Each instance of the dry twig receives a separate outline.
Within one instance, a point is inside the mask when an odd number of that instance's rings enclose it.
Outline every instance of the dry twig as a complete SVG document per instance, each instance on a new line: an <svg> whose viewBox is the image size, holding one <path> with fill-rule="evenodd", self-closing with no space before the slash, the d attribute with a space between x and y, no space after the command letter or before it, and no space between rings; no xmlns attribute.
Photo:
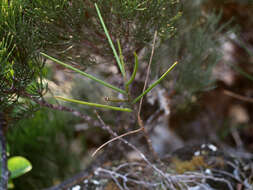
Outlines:
<svg viewBox="0 0 253 190"><path fill-rule="evenodd" d="M253 98L246 97L235 93L227 90L222 91L225 93L223 94L225 94L232 97L237 99L243 101L251 103L253 103Z"/></svg>
<svg viewBox="0 0 253 190"><path fill-rule="evenodd" d="M151 139L150 139L147 131L144 126L143 121L141 118L140 114L141 114L142 103L143 101L143 97L142 97L139 104L137 119L138 117L138 123L140 127L140 128L143 132L146 140L148 144L149 148L152 153L154 157L157 161L161 161L160 160L158 156L153 148ZM150 57L148 66L147 71L145 82L143 87L142 94L146 89L146 88L148 81L150 73L150 69L153 58L155 48L155 44L157 36L157 31L155 31L153 40L152 47L151 55Z"/></svg>
<svg viewBox="0 0 253 190"><path fill-rule="evenodd" d="M93 158L98 151L99 151L108 144L123 137L136 133L143 131L145 137L148 144L149 148L153 154L156 159L156 160L160 160L158 156L155 152L152 146L152 143L145 128L142 120L140 116L143 99L143 96L140 101L139 106L137 118L138 118L138 123L140 127L139 129L127 132L110 140L106 142L96 149L92 155ZM156 39L157 37L157 31L155 31L154 36L153 42L152 45L152 49L150 58L147 70L147 73L143 89L142 94L146 89L146 87L148 82L150 71L150 69L154 53Z"/></svg>
<svg viewBox="0 0 253 190"><path fill-rule="evenodd" d="M122 138L119 138L119 140L123 142L123 143L127 145L139 154L142 159L146 162L148 166L152 168L157 174L163 178L166 184L166 186L172 190L175 189L172 179L171 180L170 175L166 175L163 171L158 168L148 160L146 156L135 146L129 142ZM118 137L117 133L115 132L107 125L105 123L102 119L98 113L97 112L97 116L99 120L101 123L101 127L105 130L107 131L112 135L116 137Z"/></svg>
<svg viewBox="0 0 253 190"><path fill-rule="evenodd" d="M140 132L142 130L140 127L139 129L131 131L128 132L113 138L113 139L110 140L103 144L92 153L92 157L94 157L97 153L99 151L108 144L123 137L128 136L128 135Z"/></svg>

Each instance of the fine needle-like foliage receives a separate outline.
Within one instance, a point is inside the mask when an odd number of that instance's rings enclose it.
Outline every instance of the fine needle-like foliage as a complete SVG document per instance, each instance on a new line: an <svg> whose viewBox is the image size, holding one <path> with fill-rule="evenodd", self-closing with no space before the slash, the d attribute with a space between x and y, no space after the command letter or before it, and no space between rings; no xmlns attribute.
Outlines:
<svg viewBox="0 0 253 190"><path fill-rule="evenodd" d="M8 115L9 118L15 119L23 117L29 111L33 112L36 107L32 102L24 98L24 94L30 94L34 97L37 98L42 95L44 88L41 81L42 71L44 64L42 60L36 52L40 46L40 42L38 38L38 29L33 28L32 21L24 12L26 7L22 1L10 1L4 0L0 2L0 74L0 111Z"/></svg>
<svg viewBox="0 0 253 190"><path fill-rule="evenodd" d="M123 68L119 62L120 58L115 55L116 50L115 45L118 38L120 42L125 63L128 64L133 58L133 52L139 53L151 40L155 30L157 30L161 38L169 38L175 34L175 29L174 24L180 15L180 3L174 0L146 1L127 0L121 1L114 0L102 1L88 0L83 3L83 0L70 1L59 0L51 1L47 0L42 3L38 0L36 0L31 3L27 3L28 12L30 16L35 22L36 27L40 28L41 37L44 42L43 45L47 51L45 53L62 61L79 67L83 70L94 64L109 63L114 63L118 65L120 71L124 73ZM100 18L97 14L95 2L99 8L103 17L103 25L101 25ZM111 42L107 43L108 35L111 39ZM106 33L104 30L104 26L106 26ZM103 59L102 63L99 58Z"/></svg>
<svg viewBox="0 0 253 190"><path fill-rule="evenodd" d="M135 65L133 73L129 80L128 80L124 86L126 86L126 89L124 90L119 89L93 76L81 71L80 70L75 68L45 54L46 53L41 53L41 54L54 61L68 68L81 74L86 77L99 83L107 87L122 93L123 94L129 94L128 90L128 86L132 83L136 74L138 63L138 58L136 54L134 54L135 56ZM119 41L116 42L118 42L119 52L120 56L116 51L106 27L97 4L95 4L96 9L101 23L103 27L105 33L107 37L109 43L111 47L117 63L119 67L122 74L123 78L125 78L125 64L123 63L122 56L123 58L121 47ZM133 110L126 108L120 108L112 106L105 105L94 103L77 100L67 98L59 97L54 97L61 100L62 100L80 104L97 107L110 109L118 111L123 111L130 112ZM166 72L145 91L132 101L133 105L137 102L145 95L161 82L165 77L174 67L177 63L176 61ZM131 100L127 100L130 102L131 104Z"/></svg>
<svg viewBox="0 0 253 190"><path fill-rule="evenodd" d="M142 131L148 143L150 150L154 153L153 149L142 119L141 110L143 97L160 84L166 91L175 90L177 94L189 97L203 90L210 89L213 85L211 76L212 70L219 59L219 52L216 48L217 42L209 32L218 33L223 29L218 27L219 17L200 17L200 13L193 11L190 2L184 1L184 8L179 0L161 0L157 1L141 0L33 0L13 1L1 0L0 5L0 98L0 116L4 115L4 120L9 121L22 118L26 115L32 115L41 105L50 108L70 112L92 126L99 126L108 131L113 139L106 144L119 139L140 154L148 167L152 169L161 183L166 182L164 188L170 188L171 182L165 173L149 161L135 146L131 146L123 137L127 135ZM43 82L46 60L50 60L58 64L60 69L63 67L83 76L93 82L88 85L92 90L83 91L94 98L73 98L54 96L57 100L88 106L87 116L76 110L61 104L50 104L44 97L47 87ZM102 117L110 120L114 120L113 116L117 114L117 119L110 123L118 123L117 131L113 128L108 127L97 112L95 113L100 123L92 121L93 108L99 108L124 112L106 112ZM24 130L33 140L42 139L49 145L57 138L58 131L53 133L53 138L46 141L47 131L42 130L50 118L49 114L41 127L42 138L37 130ZM106 97L107 104L98 103L99 99L95 97L96 89L95 83L110 91L113 97ZM96 67L99 63L104 71L111 66L116 69L113 75L97 75L101 71L96 72ZM33 144L29 144L25 136L16 134L25 144L19 143L20 147L16 149L28 148L35 149ZM54 154L56 149L52 147L42 151L46 153L51 148L50 154ZM51 185L55 179L50 176L46 185ZM15 136L10 136L13 146L15 146ZM105 96L107 92L101 88L99 93ZM127 117L131 115L134 119L121 118L121 114ZM143 87L143 75L147 76ZM147 58L151 58L147 67L146 63ZM58 170L49 166L49 171ZM147 82L151 74L152 83ZM195 17L187 16L192 14L198 15ZM122 178L124 183L129 183L124 180L129 178ZM109 113L111 118L104 116ZM42 159L35 156L35 160ZM56 123L55 126L64 125ZM19 176L14 173L12 177ZM123 135L119 135L126 129ZM53 157L48 156L49 161ZM150 46L152 39L154 43ZM74 91L79 89L73 87ZM79 85L84 85L80 81ZM122 127L123 122L126 126ZM152 112L152 109L146 109ZM139 128L135 129L138 124Z"/></svg>
<svg viewBox="0 0 253 190"><path fill-rule="evenodd" d="M9 124L26 116L32 116L35 111L41 106L45 106L56 109L72 111L70 109L49 104L43 97L48 87L43 83L45 59L39 52L45 52L53 57L60 58L71 68L85 76L126 96L129 103L128 107L132 106L129 94L129 87L134 80L137 71L138 61L138 53L151 41L154 31L158 31L161 38L170 38L164 34L169 33L173 36L174 30L173 25L178 14L179 6L179 2L164 0L155 2L153 1L144 1L142 2L129 0L123 1L110 0L108 1L96 1L90 0L83 2L83 0L72 1L64 0L34 0L15 1L2 0L0 3L0 63L0 115L3 119L5 123ZM87 67L94 63L103 63L103 61L107 62L116 63L123 77L125 89L119 88L84 72ZM105 107L111 109L130 112L133 109L83 102L82 103L98 107ZM119 52L116 52L116 40ZM133 72L130 71L133 64L134 68ZM96 58L102 58L102 62ZM98 7L102 10L100 14ZM132 52L136 52L135 56Z"/></svg>

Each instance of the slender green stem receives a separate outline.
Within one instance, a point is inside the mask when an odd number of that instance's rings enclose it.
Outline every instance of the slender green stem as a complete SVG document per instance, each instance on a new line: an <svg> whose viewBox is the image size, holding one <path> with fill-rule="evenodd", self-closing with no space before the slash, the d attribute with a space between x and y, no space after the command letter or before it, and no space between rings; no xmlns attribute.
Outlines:
<svg viewBox="0 0 253 190"><path fill-rule="evenodd" d="M101 23L105 33L107 37L107 38L112 50L118 65L123 76L124 78L125 76L125 74L123 66L122 66L118 55L112 41L107 29L103 20L102 16L98 7L96 3L95 2L95 7Z"/></svg>
<svg viewBox="0 0 253 190"><path fill-rule="evenodd" d="M137 102L145 95L149 92L164 79L169 72L179 63L177 62L175 62L160 78L151 85L150 86L147 90L146 90L140 95L136 98L134 99L132 103L135 104Z"/></svg>
<svg viewBox="0 0 253 190"><path fill-rule="evenodd" d="M124 72L125 74L125 65L122 51L119 39L117 39L117 43L119 51L120 61Z"/></svg>
<svg viewBox="0 0 253 190"><path fill-rule="evenodd" d="M128 91L129 86L133 81L135 78L138 67L138 57L136 53L134 51L135 62L134 69L132 74L129 80L126 84L125 87L126 91Z"/></svg>
<svg viewBox="0 0 253 190"><path fill-rule="evenodd" d="M123 94L128 94L123 90L118 88L110 84L95 77L80 70L67 64L60 61L46 54L41 52L40 54L57 63L78 73L84 76L101 84L104 86L105 86L114 90Z"/></svg>
<svg viewBox="0 0 253 190"><path fill-rule="evenodd" d="M94 103L82 101L73 99L66 98L58 96L57 96L54 98L61 100L69 102L76 103L89 106L101 108L104 108L118 111L131 112L132 112L132 110L128 108L123 108L112 106L101 104Z"/></svg>

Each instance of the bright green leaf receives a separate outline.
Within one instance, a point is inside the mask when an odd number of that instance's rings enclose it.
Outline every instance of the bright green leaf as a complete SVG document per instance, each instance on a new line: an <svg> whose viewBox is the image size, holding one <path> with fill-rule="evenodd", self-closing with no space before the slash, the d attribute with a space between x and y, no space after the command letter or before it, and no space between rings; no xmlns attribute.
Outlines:
<svg viewBox="0 0 253 190"><path fill-rule="evenodd" d="M8 159L8 169L11 173L11 174L10 178L12 179L20 176L28 172L32 169L32 165L31 164L26 158L20 156L16 156L14 157L10 157L12 158Z"/></svg>

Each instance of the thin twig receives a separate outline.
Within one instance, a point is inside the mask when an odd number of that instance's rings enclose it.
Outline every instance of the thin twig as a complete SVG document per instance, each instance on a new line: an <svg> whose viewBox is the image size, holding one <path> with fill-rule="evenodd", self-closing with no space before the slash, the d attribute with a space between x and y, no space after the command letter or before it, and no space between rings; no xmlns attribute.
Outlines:
<svg viewBox="0 0 253 190"><path fill-rule="evenodd" d="M8 174L9 174L7 166L7 160L6 145L6 141L4 131L4 119L2 113L0 113L0 135L1 151L1 173L0 186L0 190L5 190L7 189L8 179Z"/></svg>
<svg viewBox="0 0 253 190"><path fill-rule="evenodd" d="M104 173L107 174L112 178L117 176L117 178L121 178L124 184L125 183L130 182L134 183L138 185L142 185L146 187L150 187L152 188L160 186L162 182L153 183L151 182L139 180L137 180L133 178L129 177L126 175L124 175L118 172L109 170L107 169L101 168L99 168L94 172L98 174L100 173Z"/></svg>
<svg viewBox="0 0 253 190"><path fill-rule="evenodd" d="M153 169L156 173L164 179L164 181L163 181L169 189L174 190L176 189L173 184L173 180L171 179L170 175L166 174L149 161L143 153L136 147L135 146L124 139L123 138L119 138L119 140L130 147L137 152L144 161L145 162L146 162L149 167ZM85 178L87 178L90 173L90 172L94 171L95 168L98 167L98 164L91 164L92 167L88 168L84 171L58 185L47 189L45 190L61 190L70 187ZM102 129L108 131L112 136L117 137L118 137L117 133L115 132L107 125L105 123L102 119L98 113L96 113L101 125L100 126ZM100 157L101 156L97 157L100 158Z"/></svg>
<svg viewBox="0 0 253 190"><path fill-rule="evenodd" d="M148 81L150 73L150 69L153 58L155 46L155 44L157 36L157 31L155 31L152 45L152 49L150 58L147 70L145 81L144 86L142 92L143 93L146 89L146 88ZM143 96L140 101L139 106L138 115L140 115L142 104L143 100Z"/></svg>
<svg viewBox="0 0 253 190"><path fill-rule="evenodd" d="M113 139L110 140L103 144L92 153L92 157L94 157L98 151L99 151L108 144L123 137L136 133L140 132L142 130L140 127L139 129L131 131L128 132L113 138Z"/></svg>
<svg viewBox="0 0 253 190"><path fill-rule="evenodd" d="M232 97L240 100L243 101L251 103L253 103L253 98L246 97L235 93L227 90L222 91L225 93L223 94L225 94Z"/></svg>
<svg viewBox="0 0 253 190"><path fill-rule="evenodd" d="M213 176L197 172L186 172L183 174L177 174L171 177L174 179L175 177L179 182L184 183L197 183L198 181L198 179L208 179L212 180L216 182L221 182L227 185L227 186L229 190L233 190L232 184L226 179Z"/></svg>
<svg viewBox="0 0 253 190"><path fill-rule="evenodd" d="M164 172L159 169L147 159L147 157L135 146L129 142L122 138L119 138L119 140L130 147L139 154L144 161L155 171L162 177L164 178L167 186L172 190L174 190L173 182L170 176L171 175L166 175ZM101 127L105 130L107 131L112 135L116 137L118 136L116 132L115 132L107 125L105 123L102 119L98 113L96 113L99 121L101 122Z"/></svg>
<svg viewBox="0 0 253 190"><path fill-rule="evenodd" d="M142 97L139 104L138 115L137 114L138 119L138 123L144 134L144 136L148 144L148 146L153 155L155 159L159 161L160 160L157 154L153 148L151 139L149 138L148 133L144 126L143 121L141 118L140 113L141 115L141 110L143 101L143 97ZM155 44L157 36L157 31L155 31L152 45L152 49L150 58L148 66L147 71L146 77L144 85L142 92L143 93L146 89L150 73L150 69L153 58L155 48Z"/></svg>
<svg viewBox="0 0 253 190"><path fill-rule="evenodd" d="M148 138L148 134L144 128L143 122L140 116L141 109L143 100L143 96L140 101L138 113L138 123L140 127L140 128L136 130L130 131L114 138L108 141L103 144L98 148L95 151L92 155L93 158L98 151L99 151L108 144L112 142L125 136L143 131L149 147L151 151L155 157L155 158L159 160L159 159L152 146L152 143L149 137ZM154 53L155 46L155 42L157 37L157 31L155 31L154 37L152 45L151 57L150 58L148 66L147 73L143 89L143 93L145 90L147 85L150 72L150 69Z"/></svg>

